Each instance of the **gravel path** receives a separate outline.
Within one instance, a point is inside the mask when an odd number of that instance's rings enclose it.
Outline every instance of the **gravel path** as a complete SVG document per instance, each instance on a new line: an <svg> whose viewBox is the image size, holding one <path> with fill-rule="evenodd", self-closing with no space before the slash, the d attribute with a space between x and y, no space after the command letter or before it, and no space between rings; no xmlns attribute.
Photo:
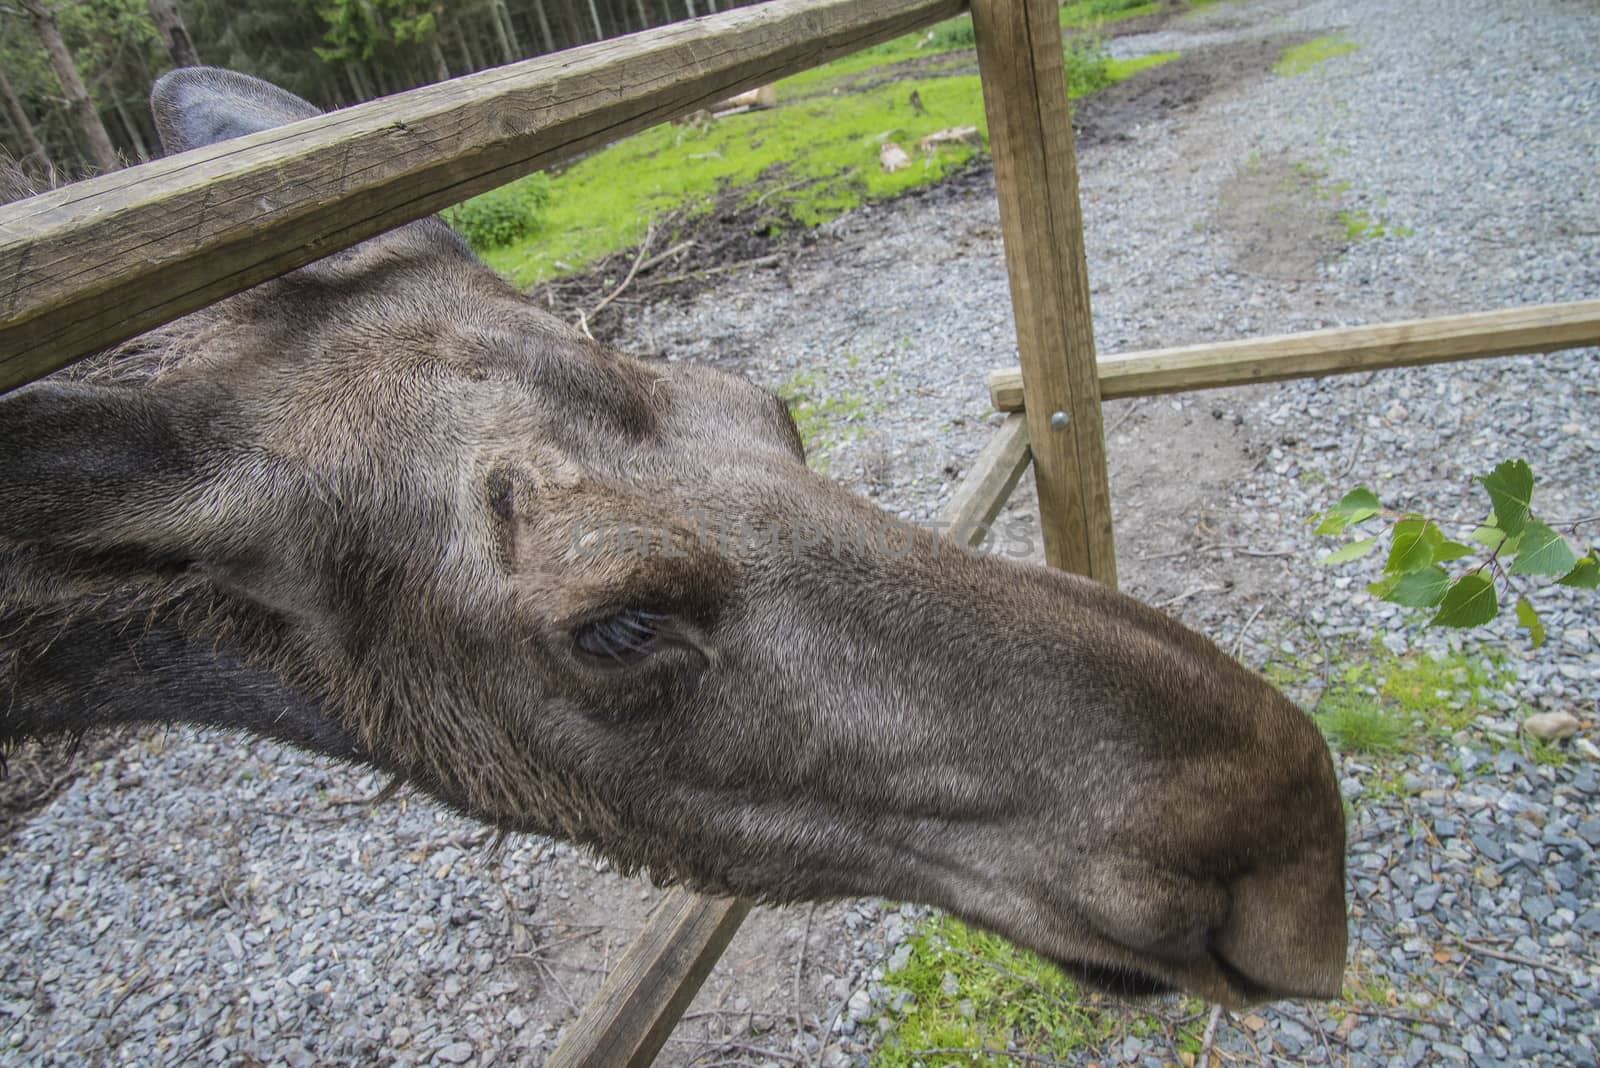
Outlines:
<svg viewBox="0 0 1600 1068"><path fill-rule="evenodd" d="M361 806L381 782L262 744L174 731L142 738L89 771L25 827L0 855L0 1062L22 1064L473 1064L538 1062L657 895L558 845L520 839L486 860L480 830L421 803ZM1459 0L1423 7L1386 0L1236 0L1115 45L1123 53L1186 49L1192 61L1340 32L1359 49L1287 79L1260 69L1081 157L1097 335L1104 351L1600 296L1600 9L1590 0ZM1531 761L1509 736L1524 708L1573 712L1593 743L1600 681L1596 603L1557 591L1542 597L1551 643L1533 656L1506 620L1473 639L1501 652L1517 682L1448 742L1403 762L1341 758L1351 815L1352 1000L1340 1006L1288 1006L1222 1024L1217 1047L1245 1063L1594 1063L1600 991L1600 767L1578 751L1560 768ZM1344 651L1379 638L1394 651L1444 650L1451 640L1368 598L1361 569L1317 569L1305 518L1359 478L1392 503L1470 517L1480 507L1467 479L1503 457L1527 456L1541 477L1537 503L1550 517L1600 514L1600 355L1595 350L1108 405L1122 584L1266 666L1301 668L1308 705ZM992 186L981 177L841 219L774 269L729 282L717 295L642 315L623 341L634 350L718 361L833 404L823 426L829 471L910 518L931 517L992 430L983 375L1016 358ZM911 918L871 902L816 910L765 910L737 940L664 1059L665 1064L849 1062L871 1045L886 961ZM1159 1038L1127 1036L1102 1058L1157 1064L1175 1059ZM1007 515L1012 546L1026 552L1032 501L1022 492ZM1339 211L1376 234L1353 241ZM1445 685L1439 703L1463 702L1465 686Z"/></svg>

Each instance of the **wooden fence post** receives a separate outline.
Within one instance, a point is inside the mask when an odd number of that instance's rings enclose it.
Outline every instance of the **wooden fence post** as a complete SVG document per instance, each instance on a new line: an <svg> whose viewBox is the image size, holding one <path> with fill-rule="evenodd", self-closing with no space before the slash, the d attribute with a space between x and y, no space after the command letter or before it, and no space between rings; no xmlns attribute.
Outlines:
<svg viewBox="0 0 1600 1068"><path fill-rule="evenodd" d="M1053 0L973 0L971 6L1000 205L1003 235L1015 318L1047 563L1116 585L1113 531L1078 184L1057 3Z"/></svg>

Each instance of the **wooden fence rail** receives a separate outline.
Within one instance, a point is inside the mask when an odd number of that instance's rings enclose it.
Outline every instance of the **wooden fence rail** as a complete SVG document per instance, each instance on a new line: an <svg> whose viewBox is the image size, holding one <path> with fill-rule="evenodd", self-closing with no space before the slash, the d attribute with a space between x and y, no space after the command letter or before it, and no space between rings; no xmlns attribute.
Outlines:
<svg viewBox="0 0 1600 1068"><path fill-rule="evenodd" d="M497 68L70 185L0 209L0 392L232 294L521 176L749 88L804 70L965 10L962 0L772 0L766 3Z"/></svg>
<svg viewBox="0 0 1600 1068"><path fill-rule="evenodd" d="M1178 347L1107 356L1098 361L1099 390L1103 400L1422 365L1431 363L1545 352L1600 345L1600 299L1435 318ZM1024 409L1022 368L994 371L989 378L993 404L999 412Z"/></svg>

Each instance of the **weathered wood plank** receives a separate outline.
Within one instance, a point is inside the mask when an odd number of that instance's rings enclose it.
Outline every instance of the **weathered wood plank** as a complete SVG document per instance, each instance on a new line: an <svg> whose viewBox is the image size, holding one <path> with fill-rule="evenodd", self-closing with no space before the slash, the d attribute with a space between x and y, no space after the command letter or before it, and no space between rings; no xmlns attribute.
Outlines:
<svg viewBox="0 0 1600 1068"><path fill-rule="evenodd" d="M942 529L952 538L974 547L981 545L992 523L1011 495L1031 459L1026 418L1019 413L1011 413L1003 422L977 457L968 475L958 487L941 516Z"/></svg>
<svg viewBox="0 0 1600 1068"><path fill-rule="evenodd" d="M1600 346L1600 299L1302 333L1119 354L1098 361L1100 394L1104 400L1114 399L1472 359ZM996 409L1012 413L1024 407L1022 370L1013 367L990 374L991 395Z"/></svg>
<svg viewBox="0 0 1600 1068"><path fill-rule="evenodd" d="M579 1068L583 1066L649 1066L750 908L749 901L704 897L681 889L673 891L655 912L547 1064L547 1068ZM1008 500L1029 460L1025 419L1018 415L1007 418L977 458L940 517L941 529L970 546L982 543L990 524Z"/></svg>
<svg viewBox="0 0 1600 1068"><path fill-rule="evenodd" d="M749 900L704 897L678 887L666 896L549 1060L545 1068L646 1068L652 1061L752 906Z"/></svg>
<svg viewBox="0 0 1600 1068"><path fill-rule="evenodd" d="M0 390L8 389L230 294L595 146L960 12L962 0L775 0L494 69L68 186L0 209Z"/></svg>
<svg viewBox="0 0 1600 1068"><path fill-rule="evenodd" d="M1001 210L1001 220L1015 317L1047 562L1116 585L1116 564L1076 166L1057 6L1054 0L973 0L972 11Z"/></svg>

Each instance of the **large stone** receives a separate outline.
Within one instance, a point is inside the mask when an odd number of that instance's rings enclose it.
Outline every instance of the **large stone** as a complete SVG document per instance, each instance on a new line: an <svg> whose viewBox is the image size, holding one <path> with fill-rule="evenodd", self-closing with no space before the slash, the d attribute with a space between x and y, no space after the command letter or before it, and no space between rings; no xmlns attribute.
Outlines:
<svg viewBox="0 0 1600 1068"><path fill-rule="evenodd" d="M464 1042L454 1042L435 1051L435 1055L438 1060L451 1064L458 1064L465 1063L473 1056L474 1048L471 1044Z"/></svg>
<svg viewBox="0 0 1600 1068"><path fill-rule="evenodd" d="M1530 736L1547 741L1562 740L1574 736L1579 728L1579 721L1567 712L1550 712L1537 714L1529 717L1522 724L1523 731Z"/></svg>

